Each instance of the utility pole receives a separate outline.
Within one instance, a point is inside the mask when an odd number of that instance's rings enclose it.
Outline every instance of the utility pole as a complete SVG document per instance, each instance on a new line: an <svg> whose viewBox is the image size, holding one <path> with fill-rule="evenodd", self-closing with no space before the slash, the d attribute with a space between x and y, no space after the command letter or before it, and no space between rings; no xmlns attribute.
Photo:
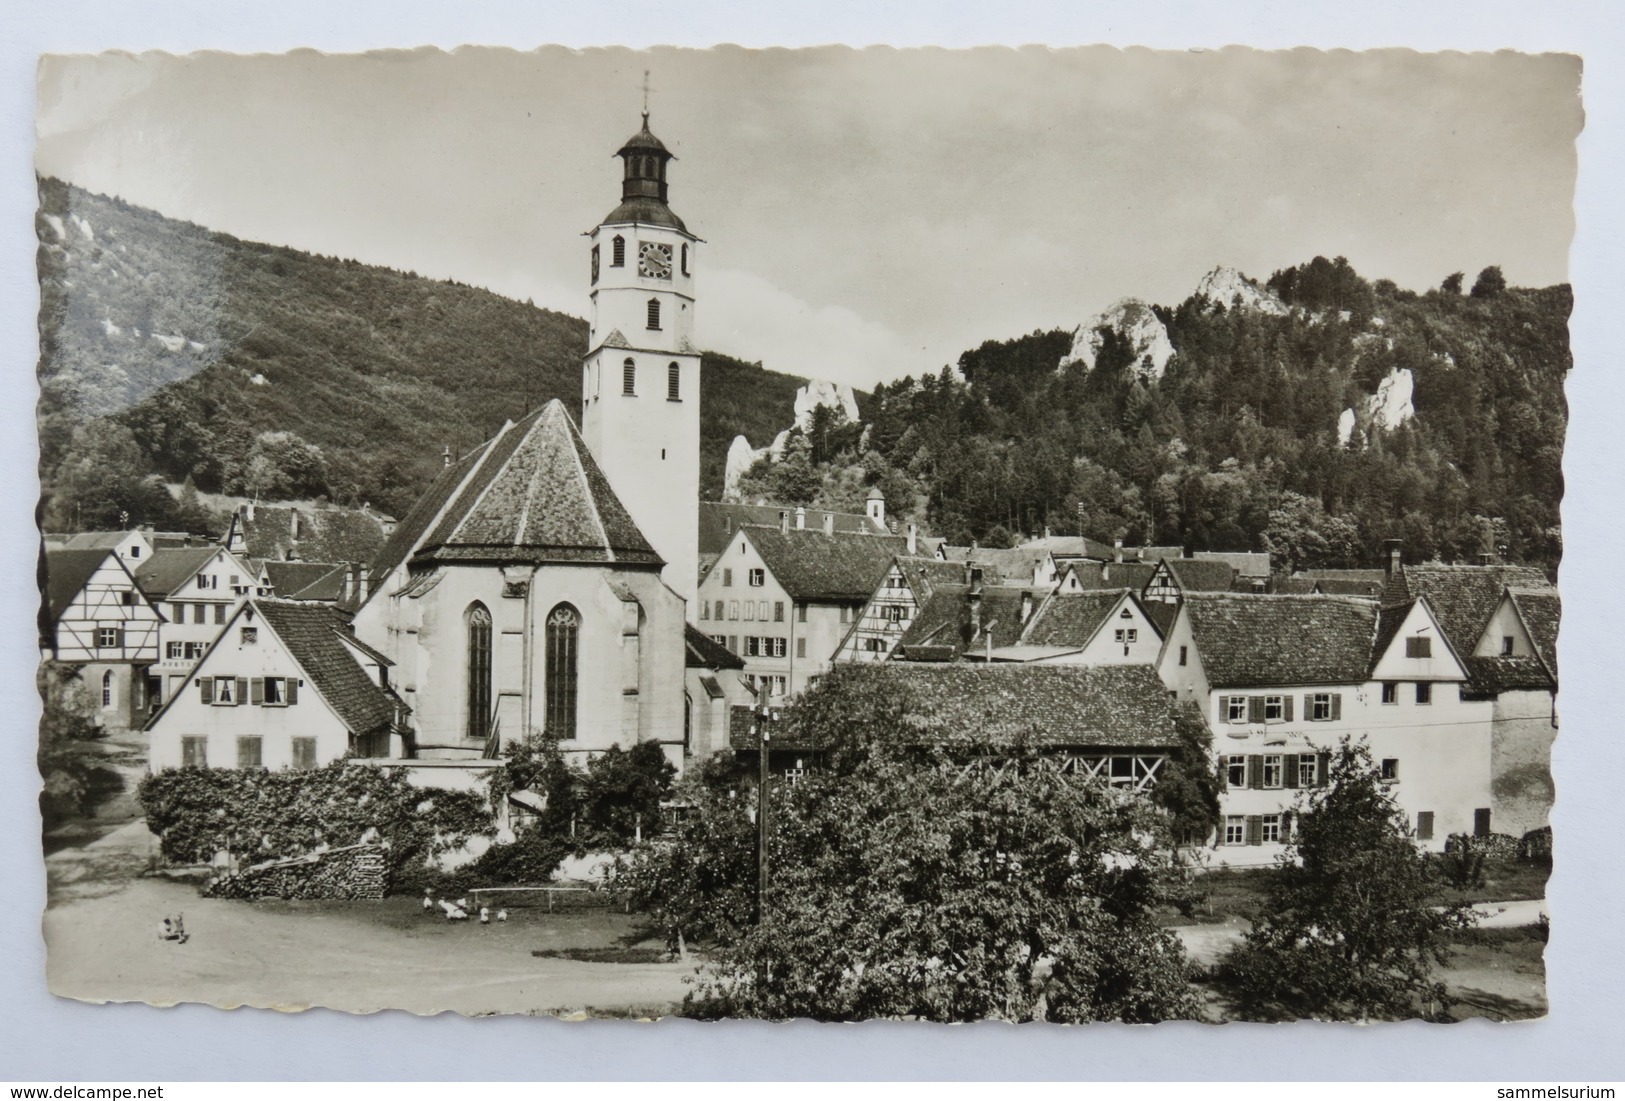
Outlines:
<svg viewBox="0 0 1625 1101"><path fill-rule="evenodd" d="M765 919L768 886L769 802L768 789L769 785L770 723L777 719L777 715L765 701L756 710L759 768L756 817L758 830L757 924Z"/></svg>

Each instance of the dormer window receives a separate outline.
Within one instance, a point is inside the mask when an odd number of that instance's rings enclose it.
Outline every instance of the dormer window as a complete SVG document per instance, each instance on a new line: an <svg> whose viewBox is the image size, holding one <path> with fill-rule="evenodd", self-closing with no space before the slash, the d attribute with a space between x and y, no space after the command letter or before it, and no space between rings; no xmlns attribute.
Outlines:
<svg viewBox="0 0 1625 1101"><path fill-rule="evenodd" d="M647 305L647 329L652 330L661 330L661 305L659 299L649 299Z"/></svg>
<svg viewBox="0 0 1625 1101"><path fill-rule="evenodd" d="M617 235L612 239L612 257L611 266L618 267L623 267L625 263L626 246L624 237Z"/></svg>

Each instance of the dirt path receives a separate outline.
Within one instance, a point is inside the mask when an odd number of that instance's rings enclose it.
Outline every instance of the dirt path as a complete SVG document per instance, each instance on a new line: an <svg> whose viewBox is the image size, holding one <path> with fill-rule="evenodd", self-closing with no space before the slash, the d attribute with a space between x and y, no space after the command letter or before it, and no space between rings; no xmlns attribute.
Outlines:
<svg viewBox="0 0 1625 1101"><path fill-rule="evenodd" d="M681 1001L694 965L589 963L532 957L531 950L557 946L557 932L525 921L503 925L449 924L431 919L402 926L376 920L366 903L336 910L321 904L255 903L201 898L193 885L141 875L151 866L156 840L136 821L82 848L61 849L47 859L52 902L44 917L49 988L57 995L88 1001L202 1002L228 1008L242 1005L288 1009L322 1006L361 1013L394 1007L425 1015L448 1010L467 1014L647 1010L658 1012ZM161 941L156 934L163 916L183 912L190 940L184 945Z"/></svg>

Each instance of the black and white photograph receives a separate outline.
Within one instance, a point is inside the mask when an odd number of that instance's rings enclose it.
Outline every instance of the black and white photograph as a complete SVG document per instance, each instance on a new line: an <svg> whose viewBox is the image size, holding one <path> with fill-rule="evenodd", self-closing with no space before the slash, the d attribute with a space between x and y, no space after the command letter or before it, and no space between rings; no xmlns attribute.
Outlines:
<svg viewBox="0 0 1625 1101"><path fill-rule="evenodd" d="M1555 1011L1547 990L1548 880L1568 838L1555 838L1564 480L1582 63L1575 53L1071 48L468 48L351 52L54 54L39 60L37 113L39 741L47 989L74 1002L622 1019L1123 1023L1534 1021Z"/></svg>

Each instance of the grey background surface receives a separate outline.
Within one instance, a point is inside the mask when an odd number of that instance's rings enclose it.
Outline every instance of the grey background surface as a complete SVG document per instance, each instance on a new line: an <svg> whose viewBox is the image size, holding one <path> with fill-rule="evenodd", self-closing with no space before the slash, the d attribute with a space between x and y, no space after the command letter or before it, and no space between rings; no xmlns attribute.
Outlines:
<svg viewBox="0 0 1625 1101"><path fill-rule="evenodd" d="M47 1081L205 1079L879 1078L1294 1079L1619 1079L1625 1072L1619 1042L1625 958L1618 945L1625 900L1620 874L1619 788L1625 774L1615 683L1625 655L1617 625L1625 620L1616 560L1625 381L1615 364L1625 331L1617 304L1625 288L1618 180L1625 176L1625 39L1611 4L1409 3L1172 3L1130 6L895 4L878 13L859 3L765 9L634 3L591 11L511 2L232 5L167 2L136 7L97 0L29 0L0 27L0 334L6 390L0 409L5 534L0 595L12 627L0 637L0 670L9 706L0 748L0 1079ZM1565 523L1562 732L1556 747L1558 861L1550 892L1555 929L1548 956L1551 1017L1521 1025L1257 1026L1063 1029L1043 1026L796 1025L589 1022L305 1013L78 1005L45 993L39 920L45 892L37 838L33 673L35 443L32 417L35 308L32 237L34 66L37 54L127 49L278 51L307 46L336 51L468 42L516 45L811 45L827 43L964 46L1109 42L1175 48L1221 45L1553 50L1583 53L1585 110L1571 278L1577 291Z"/></svg>

